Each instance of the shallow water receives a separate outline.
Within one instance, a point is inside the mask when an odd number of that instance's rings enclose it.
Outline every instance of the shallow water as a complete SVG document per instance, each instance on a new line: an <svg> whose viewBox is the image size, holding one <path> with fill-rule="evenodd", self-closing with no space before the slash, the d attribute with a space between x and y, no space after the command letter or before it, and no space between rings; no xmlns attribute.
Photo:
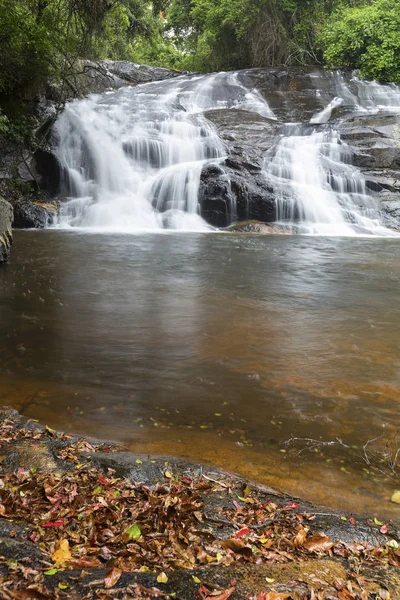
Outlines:
<svg viewBox="0 0 400 600"><path fill-rule="evenodd" d="M125 235L48 231L16 232L12 263L0 270L0 401L57 428L124 441L137 451L174 454L219 465L310 500L351 511L396 518L400 510L389 498L399 484L391 477L387 465L374 458L387 441L394 447L398 426L400 379L400 246L396 240L372 238L275 237L209 233ZM290 445L284 443L295 436L336 443L310 450L299 440ZM367 446L367 464L362 446L380 435L379 439Z"/></svg>

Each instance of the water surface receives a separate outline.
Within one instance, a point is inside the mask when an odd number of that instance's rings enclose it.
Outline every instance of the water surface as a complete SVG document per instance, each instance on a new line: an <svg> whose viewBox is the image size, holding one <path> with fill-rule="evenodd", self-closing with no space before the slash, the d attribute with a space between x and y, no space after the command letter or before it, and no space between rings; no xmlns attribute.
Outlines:
<svg viewBox="0 0 400 600"><path fill-rule="evenodd" d="M170 453L219 465L316 502L396 519L399 509L389 499L397 485L386 466L372 456L388 442L394 445L398 428L400 376L400 309L399 300L400 248L396 240L373 238L340 238L244 236L212 233L125 235L48 231L16 232L12 263L0 270L0 401L55 427L122 441L141 452ZM307 438L336 443L309 450L302 441L286 444L290 438ZM366 449L373 465L366 464L363 448L367 441L380 437Z"/></svg>

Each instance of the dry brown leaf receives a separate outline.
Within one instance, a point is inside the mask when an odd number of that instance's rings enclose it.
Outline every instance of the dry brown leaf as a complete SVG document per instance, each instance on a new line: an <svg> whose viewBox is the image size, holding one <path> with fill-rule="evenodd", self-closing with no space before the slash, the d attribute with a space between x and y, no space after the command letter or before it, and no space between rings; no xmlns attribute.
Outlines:
<svg viewBox="0 0 400 600"><path fill-rule="evenodd" d="M225 549L229 549L234 552L238 554L242 554L248 556L252 556L252 549L242 541L237 539L231 538L221 543L221 547Z"/></svg>
<svg viewBox="0 0 400 600"><path fill-rule="evenodd" d="M227 600L232 594L235 591L236 587L232 587L218 594L213 593L205 598L205 600Z"/></svg>
<svg viewBox="0 0 400 600"><path fill-rule="evenodd" d="M294 540L294 545L297 547L301 547L304 543L306 539L308 531L308 528L304 528L301 524L298 526L298 530Z"/></svg>
<svg viewBox="0 0 400 600"><path fill-rule="evenodd" d="M311 552L324 552L328 550L333 547L333 543L330 538L322 534L315 534L309 538L304 544L304 548Z"/></svg>
<svg viewBox="0 0 400 600"><path fill-rule="evenodd" d="M272 592L268 592L265 596L265 600L288 600L290 597L290 595L285 593L281 593L270 591Z"/></svg>
<svg viewBox="0 0 400 600"><path fill-rule="evenodd" d="M107 573L104 579L105 587L106 589L110 588L116 584L120 578L122 574L122 570L114 567Z"/></svg>
<svg viewBox="0 0 400 600"><path fill-rule="evenodd" d="M52 559L57 567L61 566L70 560L72 557L69 546L69 541L66 539L61 539L56 545L56 549L52 556Z"/></svg>

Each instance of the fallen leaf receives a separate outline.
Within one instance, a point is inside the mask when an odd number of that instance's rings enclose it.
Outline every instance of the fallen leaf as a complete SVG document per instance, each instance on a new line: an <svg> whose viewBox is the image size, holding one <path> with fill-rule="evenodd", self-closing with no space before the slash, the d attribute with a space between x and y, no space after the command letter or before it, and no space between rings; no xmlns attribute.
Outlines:
<svg viewBox="0 0 400 600"><path fill-rule="evenodd" d="M59 527L64 526L64 522L63 520L60 520L52 522L51 521L44 523L41 524L42 527Z"/></svg>
<svg viewBox="0 0 400 600"><path fill-rule="evenodd" d="M333 544L332 540L328 537L321 534L317 534L310 537L304 544L304 548L311 552L324 552L332 548Z"/></svg>
<svg viewBox="0 0 400 600"><path fill-rule="evenodd" d="M273 578L272 578L266 577L267 584L268 583L272 583L276 580Z"/></svg>
<svg viewBox="0 0 400 600"><path fill-rule="evenodd" d="M56 566L58 567L69 561L72 557L69 546L69 542L66 538L58 541L55 551L52 556L52 559Z"/></svg>
<svg viewBox="0 0 400 600"><path fill-rule="evenodd" d="M308 531L308 528L304 528L301 524L298 526L298 530L294 540L294 545L297 547L302 547L306 539Z"/></svg>
<svg viewBox="0 0 400 600"><path fill-rule="evenodd" d="M386 534L388 531L388 527L386 524L384 525L380 528L380 532L383 534Z"/></svg>
<svg viewBox="0 0 400 600"><path fill-rule="evenodd" d="M45 570L43 574L48 576L55 575L58 571L58 569L56 568L51 568L53 569Z"/></svg>
<svg viewBox="0 0 400 600"><path fill-rule="evenodd" d="M391 498L391 502L400 504L400 491L395 491L392 496Z"/></svg>
<svg viewBox="0 0 400 600"><path fill-rule="evenodd" d="M245 527L236 532L235 537L238 538L242 537L246 535L251 532L251 529Z"/></svg>
<svg viewBox="0 0 400 600"><path fill-rule="evenodd" d="M288 505L283 508L282 510L286 510L297 509L299 508L299 505L296 503L292 503Z"/></svg>
<svg viewBox="0 0 400 600"><path fill-rule="evenodd" d="M229 549L234 552L238 554L242 554L248 556L252 556L252 549L243 542L237 539L231 538L221 543L221 546L226 549Z"/></svg>
<svg viewBox="0 0 400 600"><path fill-rule="evenodd" d="M233 593L236 589L236 587L232 587L220 593L214 592L208 592L208 595L204 596L204 600L227 600Z"/></svg>
<svg viewBox="0 0 400 600"><path fill-rule="evenodd" d="M49 434L54 436L56 434L56 430L52 429L48 426L46 424L45 429L48 434L49 432Z"/></svg>
<svg viewBox="0 0 400 600"><path fill-rule="evenodd" d="M68 584L63 582L59 582L58 584L58 588L62 590L64 590L68 588Z"/></svg>
<svg viewBox="0 0 400 600"><path fill-rule="evenodd" d="M264 596L263 600L288 600L290 597L290 595L285 593L274 592L272 591L273 592L269 592Z"/></svg>
<svg viewBox="0 0 400 600"><path fill-rule="evenodd" d="M122 570L117 568L112 568L106 575L104 579L105 588L110 588L116 584L120 578L122 574Z"/></svg>
<svg viewBox="0 0 400 600"><path fill-rule="evenodd" d="M201 582L201 581L198 577L194 576L192 576L193 581L197 584L200 584Z"/></svg>
<svg viewBox="0 0 400 600"><path fill-rule="evenodd" d="M356 523L356 519L354 517L350 517L352 518L349 518L349 522L353 525L357 524Z"/></svg>
<svg viewBox="0 0 400 600"><path fill-rule="evenodd" d="M168 576L163 572L157 576L157 582L160 583L167 583L168 581Z"/></svg>
<svg viewBox="0 0 400 600"><path fill-rule="evenodd" d="M132 526L128 528L125 532L128 536L130 540L131 539L136 540L140 538L141 534L141 531L138 525L137 524L133 524Z"/></svg>
<svg viewBox="0 0 400 600"><path fill-rule="evenodd" d="M169 479L173 479L173 476L168 470L164 472L164 476Z"/></svg>

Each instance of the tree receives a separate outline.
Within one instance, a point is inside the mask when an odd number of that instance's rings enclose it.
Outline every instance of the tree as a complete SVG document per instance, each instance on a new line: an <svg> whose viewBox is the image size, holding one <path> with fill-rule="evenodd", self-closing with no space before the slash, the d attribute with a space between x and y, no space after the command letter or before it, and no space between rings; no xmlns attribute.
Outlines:
<svg viewBox="0 0 400 600"><path fill-rule="evenodd" d="M328 20L319 37L319 42L324 52L324 59L329 69L347 67L359 69L362 77L379 80L383 82L400 81L400 3L396 0L375 0L371 3L349 8L344 7L334 12Z"/></svg>

